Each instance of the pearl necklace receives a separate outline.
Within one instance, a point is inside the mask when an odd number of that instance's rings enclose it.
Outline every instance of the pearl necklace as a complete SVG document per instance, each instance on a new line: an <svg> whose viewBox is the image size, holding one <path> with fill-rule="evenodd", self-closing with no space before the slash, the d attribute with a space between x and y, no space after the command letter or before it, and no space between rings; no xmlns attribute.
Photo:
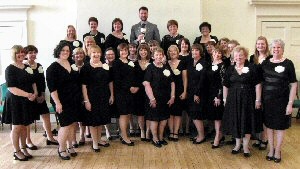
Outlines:
<svg viewBox="0 0 300 169"><path fill-rule="evenodd" d="M283 56L281 59L276 59L272 58L272 61L275 62L281 62L285 59L284 58Z"/></svg>
<svg viewBox="0 0 300 169"><path fill-rule="evenodd" d="M79 68L82 68L80 67L84 66L84 62L80 65L75 65Z"/></svg>
<svg viewBox="0 0 300 169"><path fill-rule="evenodd" d="M101 62L97 63L95 63L91 61L90 64L96 66L100 66L101 64Z"/></svg>
<svg viewBox="0 0 300 169"><path fill-rule="evenodd" d="M141 64L146 64L150 61L147 60L140 60Z"/></svg>
<svg viewBox="0 0 300 169"><path fill-rule="evenodd" d="M236 66L234 67L238 70L242 70L244 66L240 67Z"/></svg>

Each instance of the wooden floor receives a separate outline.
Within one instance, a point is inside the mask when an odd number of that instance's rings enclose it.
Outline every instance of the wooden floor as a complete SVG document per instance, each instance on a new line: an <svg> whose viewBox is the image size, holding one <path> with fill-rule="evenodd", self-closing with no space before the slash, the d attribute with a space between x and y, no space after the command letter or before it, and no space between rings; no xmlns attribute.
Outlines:
<svg viewBox="0 0 300 169"><path fill-rule="evenodd" d="M130 147L123 145L117 140L111 141L111 146L107 148L101 148L101 153L95 153L91 151L90 142L86 145L75 150L80 154L68 161L63 161L58 158L56 146L46 146L45 142L46 140L42 135L42 130L37 133L32 133L32 139L39 149L31 152L34 158L26 162L22 162L13 160L13 150L9 136L9 128L7 125L0 133L0 169L25 168L23 169L44 168L61 168L65 169L76 168L102 168L106 169L129 168L150 168L157 169L161 168L165 169L184 168L219 169L235 169L239 168L246 169L254 168L269 169L275 169L279 168L286 169L295 169L300 168L300 121L293 120L292 127L287 131L282 152L282 162L278 164L273 162L266 161L265 158L268 150L260 151L256 149L251 149L252 156L246 159L242 153L235 155L231 155L232 146L226 145L218 149L212 150L210 142L199 145L192 145L188 138L180 138L180 142L171 142L162 148L157 148L149 143L144 143L135 138L131 138L135 140L136 146Z"/></svg>

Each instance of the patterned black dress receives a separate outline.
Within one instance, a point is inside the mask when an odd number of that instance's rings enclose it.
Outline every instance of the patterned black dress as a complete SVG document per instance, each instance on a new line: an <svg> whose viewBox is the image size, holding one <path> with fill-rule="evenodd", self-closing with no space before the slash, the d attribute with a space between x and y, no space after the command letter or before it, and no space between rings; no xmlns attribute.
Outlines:
<svg viewBox="0 0 300 169"><path fill-rule="evenodd" d="M120 59L116 59L113 63L113 78L114 84L115 102L119 115L127 115L132 113L133 109L133 100L132 95L130 91L130 88L134 86L135 80L134 73L134 63L130 61L127 63L123 63ZM133 64L133 66L131 65L129 64Z"/></svg>
<svg viewBox="0 0 300 169"><path fill-rule="evenodd" d="M224 61L220 63L215 65L210 66L208 70L207 71L208 91L208 102L207 107L206 118L209 120L222 120L224 108L222 100L223 100L223 85L222 85L224 78L225 72L226 70ZM214 99L217 98L221 100L221 104L220 105L216 107L214 104Z"/></svg>
<svg viewBox="0 0 300 169"><path fill-rule="evenodd" d="M235 138L241 138L245 136L245 134L249 134L254 135L260 131L256 131L255 104L256 95L255 92L255 86L260 83L260 79L258 78L258 74L255 65L247 63L246 62L244 66L245 70L243 74L239 75L234 66L230 66L226 72L223 85L228 88L228 94L226 99L226 103L222 122L222 126L224 134L231 134Z"/></svg>
<svg viewBox="0 0 300 169"><path fill-rule="evenodd" d="M290 93L289 84L292 83L297 82L294 65L292 61L286 58L283 62L279 63L273 63L269 60L264 61L261 66L262 66L263 76L263 93L264 119L264 123L268 128L278 130L283 130L288 129L291 125L291 115L285 115L289 99L289 91Z"/></svg>
<svg viewBox="0 0 300 169"><path fill-rule="evenodd" d="M173 81L173 79L171 71L168 67L164 65L163 67L157 67L152 63L147 67L144 80L145 81L149 82L152 88L153 94L156 100L156 108L154 108L150 107L149 103L150 101L148 97L147 97L145 105L146 111L146 117L145 115L146 120L155 121L161 121L166 120L169 118L170 114L170 109L167 103L170 99L171 89L171 84Z"/></svg>
<svg viewBox="0 0 300 169"><path fill-rule="evenodd" d="M33 102L28 100L28 98L20 96L15 95L8 90L6 94L6 97L3 112L2 118L2 122L6 124L19 125L24 125L26 126L32 123L33 121L32 113L34 109L33 105L35 104ZM33 93L33 90L32 85L34 82L34 78L32 69L27 65L22 69L19 68L13 65L9 65L6 69L5 72L5 76L7 87L15 87L29 93Z"/></svg>
<svg viewBox="0 0 300 169"><path fill-rule="evenodd" d="M197 62L194 67L194 60L190 60L187 65L188 81L188 101L187 99L188 105L188 114L192 120L204 120L205 118L205 109L207 102L207 94L206 79L207 77L206 72L208 68L208 64L203 57L197 61ZM200 103L195 103L194 100L194 95L201 97L200 98Z"/></svg>
<svg viewBox="0 0 300 169"><path fill-rule="evenodd" d="M81 105L82 100L81 89L79 84L80 82L78 69L72 67L70 72L63 67L57 62L54 62L47 68L46 73L46 79L47 83L50 93L57 91L58 97L62 105L62 110L64 110L60 113L57 113L60 124L62 127L67 126L75 122L78 122L80 118L80 112L82 104ZM54 103L52 96L50 101L54 108L56 107L55 103Z"/></svg>
<svg viewBox="0 0 300 169"><path fill-rule="evenodd" d="M172 70L170 66L169 67L173 72L173 77L175 84L175 98L174 103L170 108L170 115L177 116L182 116L182 114L183 110L187 110L187 104L186 99L181 101L180 96L184 91L183 81L182 76L182 71L186 70L186 66L184 62L182 61L180 61L177 67L178 68L176 68Z"/></svg>
<svg viewBox="0 0 300 169"><path fill-rule="evenodd" d="M110 119L111 117L109 113L109 100L110 96L109 83L112 82L112 78L110 74L109 67L100 67L94 68L89 64L83 66L80 73L81 81L83 85L86 85L88 98L91 104L91 111L85 111L85 117L86 121L82 124L85 126L94 126L105 125L109 123L110 123ZM103 68L108 68L106 69Z"/></svg>

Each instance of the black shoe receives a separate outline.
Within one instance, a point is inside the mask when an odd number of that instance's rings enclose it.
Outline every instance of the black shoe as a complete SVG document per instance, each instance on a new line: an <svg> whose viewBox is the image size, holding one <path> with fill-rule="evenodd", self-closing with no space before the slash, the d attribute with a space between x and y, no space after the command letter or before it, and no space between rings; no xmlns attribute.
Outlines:
<svg viewBox="0 0 300 169"><path fill-rule="evenodd" d="M91 134L87 134L86 137L87 138L91 138Z"/></svg>
<svg viewBox="0 0 300 169"><path fill-rule="evenodd" d="M71 149L73 148L67 148L67 152L73 157L76 157L78 154L75 152L71 153L70 150Z"/></svg>
<svg viewBox="0 0 300 169"><path fill-rule="evenodd" d="M22 150L18 150L20 151L14 152L14 155L13 153L14 160L24 161L28 161L27 155L26 157L24 154L24 158L19 158L16 154Z"/></svg>
<svg viewBox="0 0 300 169"><path fill-rule="evenodd" d="M23 151L24 156L28 159L32 159L34 157L28 153L28 155L26 155ZM25 149L26 151L26 148L22 148L20 149Z"/></svg>
<svg viewBox="0 0 300 169"><path fill-rule="evenodd" d="M58 148L58 153L59 157L63 160L70 160L70 156L63 156L60 154L67 151L62 151L60 152Z"/></svg>
<svg viewBox="0 0 300 169"><path fill-rule="evenodd" d="M168 142L163 139L162 140L158 142L162 145L168 145Z"/></svg>
<svg viewBox="0 0 300 169"><path fill-rule="evenodd" d="M59 145L59 143L54 141L48 140L47 138L46 143L48 145Z"/></svg>
<svg viewBox="0 0 300 169"><path fill-rule="evenodd" d="M175 134L172 135L176 136L178 137L173 137L173 141L176 142L178 142L179 141L178 134L173 133Z"/></svg>
<svg viewBox="0 0 300 169"><path fill-rule="evenodd" d="M241 147L237 150L232 149L231 153L233 154L237 154L240 153L241 149Z"/></svg>
<svg viewBox="0 0 300 169"><path fill-rule="evenodd" d="M206 140L206 138L203 138L201 141L197 142L196 138L193 142L193 144L200 144L205 142Z"/></svg>
<svg viewBox="0 0 300 169"><path fill-rule="evenodd" d="M109 143L105 143L105 144L98 143L98 146L107 147L111 146L110 145Z"/></svg>
<svg viewBox="0 0 300 169"><path fill-rule="evenodd" d="M94 152L99 153L100 152L100 148L95 149L93 146L93 144L91 147Z"/></svg>
<svg viewBox="0 0 300 169"><path fill-rule="evenodd" d="M271 157L267 155L266 158L267 161L273 161L274 160L274 156Z"/></svg>
<svg viewBox="0 0 300 169"><path fill-rule="evenodd" d="M53 136L57 136L58 135L58 131L55 129L53 129L52 132Z"/></svg>
<svg viewBox="0 0 300 169"><path fill-rule="evenodd" d="M76 143L71 146L74 148L78 148L79 146L80 145Z"/></svg>
<svg viewBox="0 0 300 169"><path fill-rule="evenodd" d="M169 133L168 139L169 141L173 141L174 138L174 134L173 133ZM173 136L173 137L171 136L172 134Z"/></svg>
<svg viewBox="0 0 300 169"><path fill-rule="evenodd" d="M274 162L276 163L280 163L281 161L281 151L280 154L280 158L276 158L274 155Z"/></svg>
<svg viewBox="0 0 300 169"><path fill-rule="evenodd" d="M85 141L79 141L79 144L77 145L81 146L85 145Z"/></svg>
<svg viewBox="0 0 300 169"><path fill-rule="evenodd" d="M134 142L130 141L130 143L128 143L122 139L121 143L126 145L129 146L134 146Z"/></svg>
<svg viewBox="0 0 300 169"><path fill-rule="evenodd" d="M32 144L32 146L30 146L27 144L26 143L26 148L27 148L31 150L37 150L38 149L37 146Z"/></svg>
<svg viewBox="0 0 300 169"><path fill-rule="evenodd" d="M220 148L220 145L212 145L212 149Z"/></svg>
<svg viewBox="0 0 300 169"><path fill-rule="evenodd" d="M251 155L250 151L249 153L245 153L244 151L244 157L250 157Z"/></svg>
<svg viewBox="0 0 300 169"><path fill-rule="evenodd" d="M259 146L259 150L266 150L267 148L268 141L264 142L265 141L261 141Z"/></svg>
<svg viewBox="0 0 300 169"><path fill-rule="evenodd" d="M152 139L152 144L156 147L161 148L162 146L160 142L161 141L153 141Z"/></svg>

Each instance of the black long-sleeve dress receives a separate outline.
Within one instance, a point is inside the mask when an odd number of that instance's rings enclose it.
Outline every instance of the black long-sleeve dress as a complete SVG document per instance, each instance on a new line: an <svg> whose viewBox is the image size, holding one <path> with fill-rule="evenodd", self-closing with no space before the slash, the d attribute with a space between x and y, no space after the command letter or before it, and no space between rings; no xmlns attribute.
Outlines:
<svg viewBox="0 0 300 169"><path fill-rule="evenodd" d="M126 43L126 44L130 43L128 41L128 39L126 39L126 35L127 34L123 33L123 38L121 39L111 34L109 34L106 38L105 45L105 49L110 48L108 47L112 47L114 49L115 53L118 53L117 50L118 45L122 43ZM116 54L116 59L117 59L121 56L117 55ZM104 52L103 50L102 52Z"/></svg>
<svg viewBox="0 0 300 169"><path fill-rule="evenodd" d="M167 103L170 100L171 96L170 97L171 91L171 83L174 82L171 71L165 64L163 67L156 67L153 63L149 65L148 64L145 75L144 80L150 83L153 93L154 97L156 100L156 108L153 108L149 106L150 101L148 97L147 96L145 105L146 111L146 120L155 121L160 121L167 120L170 116L170 109Z"/></svg>
<svg viewBox="0 0 300 169"><path fill-rule="evenodd" d="M109 67L99 67L95 68L93 67L89 64L82 66L82 68L80 74L82 84L86 85L88 98L90 102L91 106L91 111L85 111L85 117L86 121L82 125L89 126L94 126L105 125L109 123L110 123L110 119L111 117L109 113L109 100L110 96L109 83L112 82L112 78L110 74Z"/></svg>
<svg viewBox="0 0 300 169"><path fill-rule="evenodd" d="M57 113L60 124L62 127L67 126L73 123L74 122L78 122L80 119L80 112L82 104L81 105L82 99L81 101L82 97L80 87L79 71L75 67L71 67L71 71L69 72L62 66L57 62L54 62L47 68L46 73L46 79L47 83L50 93L57 91L58 97L62 106L62 111L61 113ZM55 109L56 105L55 104L51 96L51 99L50 101Z"/></svg>
<svg viewBox="0 0 300 169"><path fill-rule="evenodd" d="M34 111L34 106L33 108L34 103L31 101L29 101L27 97L24 97L15 95L8 90L6 94L6 97L3 112L2 118L2 122L6 124L19 125L23 125L27 126L33 122L32 112ZM34 82L34 78L32 69L27 65L22 69L19 68L11 64L6 68L5 73L5 78L8 89L10 87L15 87L29 93L34 93L33 88L32 86Z"/></svg>
<svg viewBox="0 0 300 169"><path fill-rule="evenodd" d="M127 63L123 63L120 59L116 59L113 63L113 75L115 99L116 106L118 111L119 115L127 115L132 113L133 109L133 100L132 95L130 91L130 88L134 86L135 79L134 74L134 64L131 60Z"/></svg>
<svg viewBox="0 0 300 169"><path fill-rule="evenodd" d="M256 131L257 127L256 128L255 105L256 95L255 90L255 86L261 82L258 76L257 70L255 65L247 63L246 62L244 66L245 72L239 75L234 66L230 66L226 72L224 80L223 85L228 88L228 95L227 95L225 108L222 121L222 126L224 134L231 134L235 138L240 138L245 137L245 134L249 134L253 135L261 131Z"/></svg>
<svg viewBox="0 0 300 169"><path fill-rule="evenodd" d="M286 115L286 108L288 104L289 100L289 95L290 91L289 84L292 83L297 82L294 65L292 61L286 58L283 62L279 63L273 63L269 60L264 61L261 66L262 66L263 76L263 96L264 118L264 124L269 128L277 130L283 130L288 129L291 125L291 115Z"/></svg>
<svg viewBox="0 0 300 169"><path fill-rule="evenodd" d="M187 65L188 79L188 101L187 99L188 105L188 113L192 120L204 120L205 118L205 106L207 102L206 72L208 68L208 64L203 57L197 61L197 62L194 67L194 60L190 60ZM194 95L199 96L200 98L200 103L195 103L194 100Z"/></svg>
<svg viewBox="0 0 300 169"><path fill-rule="evenodd" d="M220 63L215 65L210 66L210 67L207 71L208 91L208 102L207 107L206 118L209 120L222 120L224 110L223 101L222 103L223 97L223 85L222 85L224 78L226 69L225 67L225 63L223 62ZM214 99L217 98L221 100L221 104L220 105L216 107L214 104Z"/></svg>
<svg viewBox="0 0 300 169"><path fill-rule="evenodd" d="M186 64L182 61L180 61L178 65L175 69L172 70L171 66L169 66L173 73L173 77L175 84L175 98L174 103L170 108L170 115L177 116L182 116L182 112L187 109L187 104L186 99L181 101L180 96L184 91L183 80L182 75L182 71L186 70Z"/></svg>

